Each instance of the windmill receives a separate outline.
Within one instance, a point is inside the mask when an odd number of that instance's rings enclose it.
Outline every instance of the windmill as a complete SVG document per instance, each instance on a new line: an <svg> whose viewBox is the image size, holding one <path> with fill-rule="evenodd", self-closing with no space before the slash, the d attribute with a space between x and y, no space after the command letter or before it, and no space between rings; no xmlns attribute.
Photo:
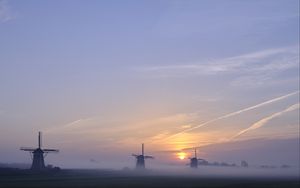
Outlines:
<svg viewBox="0 0 300 188"><path fill-rule="evenodd" d="M144 153L144 144L142 144L142 153L141 155L133 154L132 155L132 156L136 157L137 160L136 165L136 169L145 169L145 159L154 159L154 157L152 156L145 156Z"/></svg>
<svg viewBox="0 0 300 188"><path fill-rule="evenodd" d="M190 167L193 168L198 168L198 161L203 161L203 159L198 159L197 156L197 152L195 147L194 152L194 157L192 158L190 158Z"/></svg>
<svg viewBox="0 0 300 188"><path fill-rule="evenodd" d="M42 170L46 169L44 161L44 159L48 153L55 153L59 152L59 150L53 149L42 149L42 137L41 132L39 132L38 137L38 148L21 147L20 150L27 151L29 151L32 159L32 163L31 170L39 171Z"/></svg>

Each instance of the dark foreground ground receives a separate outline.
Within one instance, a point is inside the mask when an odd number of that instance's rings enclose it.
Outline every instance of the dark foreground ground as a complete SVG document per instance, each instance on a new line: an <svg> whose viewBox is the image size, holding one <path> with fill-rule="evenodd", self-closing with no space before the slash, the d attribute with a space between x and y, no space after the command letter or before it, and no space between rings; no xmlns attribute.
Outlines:
<svg viewBox="0 0 300 188"><path fill-rule="evenodd" d="M101 187L140 187L170 187L174 188L179 187L236 187L249 188L255 187L268 188L272 187L296 188L300 187L299 177L287 178L263 177L265 178L257 177L213 177L193 175L174 174L170 175L164 174L159 174L155 172L145 172L125 171L99 170L62 170L58 172L39 174L32 173L28 171L20 171L0 172L0 187L10 188L17 187L24 187L31 188L40 187L44 188L61 187L75 188L80 187L88 188Z"/></svg>

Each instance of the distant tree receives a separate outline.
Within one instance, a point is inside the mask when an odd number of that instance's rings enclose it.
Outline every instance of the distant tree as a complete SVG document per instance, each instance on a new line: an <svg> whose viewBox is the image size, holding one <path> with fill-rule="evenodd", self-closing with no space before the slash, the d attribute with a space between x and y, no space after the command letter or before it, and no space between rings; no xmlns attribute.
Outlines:
<svg viewBox="0 0 300 188"><path fill-rule="evenodd" d="M243 160L242 162L241 160L241 166L244 167L248 167L249 166L247 162Z"/></svg>
<svg viewBox="0 0 300 188"><path fill-rule="evenodd" d="M209 165L209 162L208 161L203 159L204 160L199 160L198 163L200 165Z"/></svg>
<svg viewBox="0 0 300 188"><path fill-rule="evenodd" d="M291 166L284 164L280 166L282 167L280 168L290 168Z"/></svg>

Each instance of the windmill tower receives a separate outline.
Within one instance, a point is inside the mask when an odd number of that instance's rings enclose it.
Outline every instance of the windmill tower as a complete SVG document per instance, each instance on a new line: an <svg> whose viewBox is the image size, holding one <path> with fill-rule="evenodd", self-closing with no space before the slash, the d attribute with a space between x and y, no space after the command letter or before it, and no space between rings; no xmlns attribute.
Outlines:
<svg viewBox="0 0 300 188"><path fill-rule="evenodd" d="M152 156L145 156L144 153L144 144L142 144L142 153L141 155L133 154L132 155L132 156L136 157L137 160L136 165L136 169L145 169L145 159L154 159L154 157Z"/></svg>
<svg viewBox="0 0 300 188"><path fill-rule="evenodd" d="M40 171L46 169L44 161L44 159L48 153L55 153L59 152L59 150L53 149L42 149L42 137L41 132L39 132L38 137L38 148L21 147L20 150L27 151L29 151L31 155L32 159L32 163L31 170Z"/></svg>
<svg viewBox="0 0 300 188"><path fill-rule="evenodd" d="M203 159L198 159L197 156L197 151L195 147L194 152L194 157L192 158L190 158L190 167L193 168L198 168L198 162L199 160L202 161Z"/></svg>

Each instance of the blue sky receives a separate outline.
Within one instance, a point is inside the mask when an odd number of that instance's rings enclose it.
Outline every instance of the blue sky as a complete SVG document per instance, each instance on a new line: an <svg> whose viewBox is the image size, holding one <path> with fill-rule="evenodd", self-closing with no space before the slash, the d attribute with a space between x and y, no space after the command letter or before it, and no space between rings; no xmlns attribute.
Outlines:
<svg viewBox="0 0 300 188"><path fill-rule="evenodd" d="M101 157L102 151L106 151L108 158L121 146L120 158L134 151L142 141L148 144L150 150L154 152L160 150L178 150L202 145L213 141L224 142L241 131L258 124L263 126L242 135L237 139L290 139L299 138L299 92L266 105L213 122L208 126L187 132L170 141L163 139L216 118L280 97L299 91L299 0L274 0L248 1L230 0L146 1L69 1L30 1L1 0L0 8L0 148L8 154L0 158L3 162L26 161L25 154L21 155L16 149L23 144L34 145L36 132L40 130L44 132L49 144L64 151L60 156L62 161L68 156L75 156L73 161L88 160L90 156ZM76 151L74 145L84 148L84 156L81 150ZM291 151L297 151L297 146L291 146Z"/></svg>

